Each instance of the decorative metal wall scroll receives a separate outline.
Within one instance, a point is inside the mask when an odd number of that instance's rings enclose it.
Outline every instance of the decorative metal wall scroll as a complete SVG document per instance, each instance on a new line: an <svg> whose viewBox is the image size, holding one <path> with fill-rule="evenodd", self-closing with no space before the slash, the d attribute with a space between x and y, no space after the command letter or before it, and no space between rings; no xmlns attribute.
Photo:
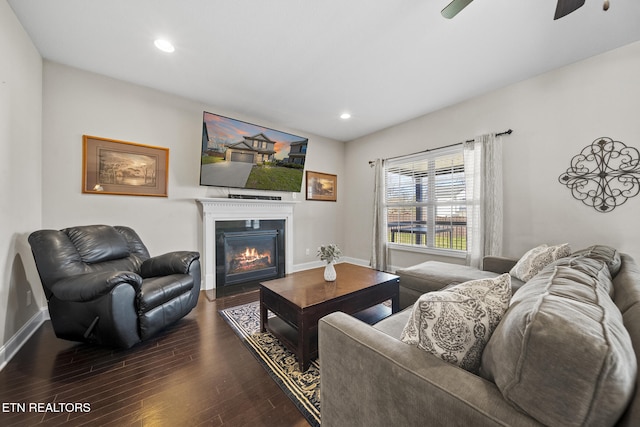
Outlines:
<svg viewBox="0 0 640 427"><path fill-rule="evenodd" d="M640 194L640 152L635 147L628 147L623 143L607 137L597 139L578 154L572 158L570 167L559 177L559 181L570 189L573 197L600 212L606 213L612 211L618 206L623 204L630 198Z"/></svg>

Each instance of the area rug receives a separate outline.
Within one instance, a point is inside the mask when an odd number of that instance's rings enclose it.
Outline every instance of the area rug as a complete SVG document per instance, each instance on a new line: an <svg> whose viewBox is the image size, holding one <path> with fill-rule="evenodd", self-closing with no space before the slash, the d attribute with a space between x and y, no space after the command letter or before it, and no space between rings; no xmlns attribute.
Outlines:
<svg viewBox="0 0 640 427"><path fill-rule="evenodd" d="M320 372L318 361L314 360L306 371L300 372L296 356L285 348L271 333L260 333L260 316L259 301L225 309L219 311L220 315L224 318L241 339L242 341L263 366L268 373L294 403L309 423L313 426L320 426Z"/></svg>

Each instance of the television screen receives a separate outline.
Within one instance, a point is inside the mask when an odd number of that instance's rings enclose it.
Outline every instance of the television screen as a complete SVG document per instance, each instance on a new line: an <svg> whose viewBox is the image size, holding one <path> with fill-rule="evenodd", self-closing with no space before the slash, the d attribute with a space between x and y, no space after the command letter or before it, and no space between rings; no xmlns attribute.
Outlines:
<svg viewBox="0 0 640 427"><path fill-rule="evenodd" d="M301 190L308 139L298 136L210 113L204 112L203 117L200 185L292 192L300 192Z"/></svg>

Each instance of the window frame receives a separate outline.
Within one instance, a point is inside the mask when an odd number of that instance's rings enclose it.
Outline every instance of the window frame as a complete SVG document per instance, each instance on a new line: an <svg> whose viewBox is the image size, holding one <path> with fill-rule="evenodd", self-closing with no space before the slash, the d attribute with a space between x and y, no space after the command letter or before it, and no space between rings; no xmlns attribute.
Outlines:
<svg viewBox="0 0 640 427"><path fill-rule="evenodd" d="M436 209L440 206L452 207L452 216L454 207L465 211L465 224L466 222L466 193L464 200L451 200L447 203L438 202L437 198L436 183L439 169L435 166L437 159L454 156L460 156L462 162L461 166L452 166L452 174L462 172L462 187L465 188L463 144L434 149L419 153L398 157L385 161L384 168L384 215L387 232L386 245L391 249L460 258L466 258L468 249L466 243L466 225L465 229L465 249L445 248L436 247L436 233L435 221L437 216ZM424 240L424 244L392 242L392 230L387 223L390 215L389 210L393 208L426 209L431 211L425 215L426 228ZM393 170L406 165L412 165L412 168L406 168L416 174L424 173L427 180L427 201L399 202L390 201L388 179ZM415 165L427 165L426 170L416 171ZM422 222L418 217L417 213L411 221ZM453 245L453 234L450 238L450 245ZM396 196L402 197L402 190ZM415 182L411 186L418 186ZM412 197L416 198L415 191ZM452 176L451 183L455 180Z"/></svg>

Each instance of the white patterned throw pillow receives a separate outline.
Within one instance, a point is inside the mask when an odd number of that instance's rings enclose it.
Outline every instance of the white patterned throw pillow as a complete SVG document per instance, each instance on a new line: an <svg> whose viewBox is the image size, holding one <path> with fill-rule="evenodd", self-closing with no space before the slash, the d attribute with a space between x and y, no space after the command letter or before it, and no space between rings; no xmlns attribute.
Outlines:
<svg viewBox="0 0 640 427"><path fill-rule="evenodd" d="M507 273L492 279L480 279L462 283L440 291L423 294L415 303L410 317L401 335L401 341L415 346L474 373L478 372L484 347L507 309L511 298L511 276Z"/></svg>
<svg viewBox="0 0 640 427"><path fill-rule="evenodd" d="M550 246L544 244L530 250L522 256L515 266L510 270L509 274L514 277L526 282L532 278L542 270L546 266L552 262L571 254L570 246L566 243L558 245Z"/></svg>

